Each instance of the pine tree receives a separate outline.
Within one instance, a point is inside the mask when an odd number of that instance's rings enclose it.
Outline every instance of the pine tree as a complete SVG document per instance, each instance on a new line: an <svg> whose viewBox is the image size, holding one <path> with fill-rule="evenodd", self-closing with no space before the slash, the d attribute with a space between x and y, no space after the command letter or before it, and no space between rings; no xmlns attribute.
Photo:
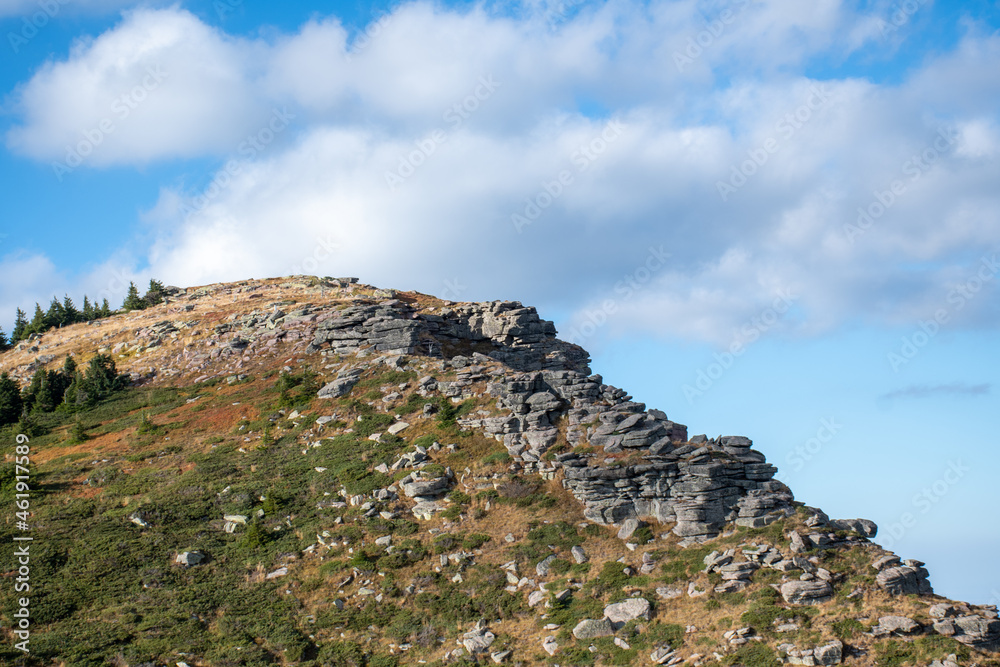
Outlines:
<svg viewBox="0 0 1000 667"><path fill-rule="evenodd" d="M59 327L66 323L66 314L62 305L57 298L53 297L48 310L45 314L45 330L54 327Z"/></svg>
<svg viewBox="0 0 1000 667"><path fill-rule="evenodd" d="M143 298L147 305L148 306L156 305L162 302L165 289L161 282L151 278L149 285L149 288L146 294Z"/></svg>
<svg viewBox="0 0 1000 667"><path fill-rule="evenodd" d="M41 380L38 390L34 395L33 406L34 411L52 412L61 400L61 396L59 396L57 401L55 389L50 381L50 377L49 373L42 371Z"/></svg>
<svg viewBox="0 0 1000 667"><path fill-rule="evenodd" d="M72 381L67 388L63 400L63 408L71 412L88 403L89 395L87 391L85 377L78 369L74 374Z"/></svg>
<svg viewBox="0 0 1000 667"><path fill-rule="evenodd" d="M133 281L130 284L127 295L123 303L122 308L127 311L144 309L146 305L145 301L139 296L138 290Z"/></svg>
<svg viewBox="0 0 1000 667"><path fill-rule="evenodd" d="M76 307L71 297L67 293L64 297L62 308L63 306L64 320L64 324L72 324L81 321L81 313Z"/></svg>
<svg viewBox="0 0 1000 667"><path fill-rule="evenodd" d="M72 355L67 355L65 359L63 367L61 371L67 378L71 379L75 376L78 366Z"/></svg>
<svg viewBox="0 0 1000 667"><path fill-rule="evenodd" d="M109 305L107 298L104 298L101 306L98 313L98 317L103 318L110 317L113 313Z"/></svg>
<svg viewBox="0 0 1000 667"><path fill-rule="evenodd" d="M16 343L20 341L27 336L26 331L28 324L25 312L17 307L15 325L12 333L11 342Z"/></svg>
<svg viewBox="0 0 1000 667"><path fill-rule="evenodd" d="M85 442L88 438L86 430L78 418L71 429L69 441L70 444L79 444Z"/></svg>
<svg viewBox="0 0 1000 667"><path fill-rule="evenodd" d="M36 302L36 308L32 319L27 329L27 334L41 333L47 330L45 312L41 309L40 304Z"/></svg>
<svg viewBox="0 0 1000 667"><path fill-rule="evenodd" d="M10 377L7 372L3 372L0 376L0 427L17 422L22 412L23 406L19 387L17 381Z"/></svg>
<svg viewBox="0 0 1000 667"><path fill-rule="evenodd" d="M84 297L82 312L81 313L83 320L88 322L95 319L95 310L89 299L89 298L86 294Z"/></svg>
<svg viewBox="0 0 1000 667"><path fill-rule="evenodd" d="M5 351L10 349L11 345L7 338L1 326L0 328L0 351Z"/></svg>

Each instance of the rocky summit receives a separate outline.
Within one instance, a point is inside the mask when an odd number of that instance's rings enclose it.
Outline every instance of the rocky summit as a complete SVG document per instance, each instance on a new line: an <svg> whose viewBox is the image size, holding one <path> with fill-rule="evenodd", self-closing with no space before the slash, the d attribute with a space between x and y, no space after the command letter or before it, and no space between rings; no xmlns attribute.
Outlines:
<svg viewBox="0 0 1000 667"><path fill-rule="evenodd" d="M518 302L461 303L360 284L355 278L297 277L167 289L159 305L37 334L0 356L0 368L22 385L55 381L68 356L82 369L95 358L110 360L131 385L108 397L28 415L4 430L5 441L30 429L34 474L46 493L35 498L34 649L30 655L0 648L5 664L234 665L585 664L748 665L999 665L1000 627L996 608L949 600L934 594L925 565L874 545L877 527L866 519L836 519L798 502L748 436L689 436L686 426L603 381L583 348L558 339L554 325Z"/></svg>

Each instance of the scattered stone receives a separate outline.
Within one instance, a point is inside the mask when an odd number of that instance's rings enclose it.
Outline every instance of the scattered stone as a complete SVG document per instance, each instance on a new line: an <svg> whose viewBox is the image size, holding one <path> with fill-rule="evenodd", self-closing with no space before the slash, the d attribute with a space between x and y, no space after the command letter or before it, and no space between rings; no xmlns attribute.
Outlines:
<svg viewBox="0 0 1000 667"><path fill-rule="evenodd" d="M405 422L397 422L387 427L387 432L393 435L396 435L410 426Z"/></svg>
<svg viewBox="0 0 1000 667"><path fill-rule="evenodd" d="M665 647L655 648L650 655L650 659L653 664L660 665L666 664L675 655L675 651Z"/></svg>
<svg viewBox="0 0 1000 667"><path fill-rule="evenodd" d="M574 559L577 564L581 564L586 563L588 559L585 552L581 546L575 546L571 548L571 553Z"/></svg>
<svg viewBox="0 0 1000 667"><path fill-rule="evenodd" d="M632 518L624 520L618 532L617 537L622 540L628 540L637 529L641 527L642 523L636 519L630 519Z"/></svg>
<svg viewBox="0 0 1000 667"><path fill-rule="evenodd" d="M175 562L186 567L191 567L202 563L207 559L203 552L195 550L196 551L183 552L177 555L175 559Z"/></svg>
<svg viewBox="0 0 1000 667"><path fill-rule="evenodd" d="M883 636L893 634L900 635L913 634L921 630L921 625L908 617L896 616L885 616L879 618L879 625L872 630L873 635L878 636Z"/></svg>
<svg viewBox="0 0 1000 667"><path fill-rule="evenodd" d="M543 641L542 646L545 651L551 656L555 654L558 649L558 644L555 638L551 636L547 636Z"/></svg>
<svg viewBox="0 0 1000 667"><path fill-rule="evenodd" d="M488 652L489 646L495 641L495 635L487 629L485 622L480 620L473 629L463 635L462 643L466 650L472 655Z"/></svg>
<svg viewBox="0 0 1000 667"><path fill-rule="evenodd" d="M495 664L500 664L506 662L512 654L512 650L505 650L491 653L491 658Z"/></svg>
<svg viewBox="0 0 1000 667"><path fill-rule="evenodd" d="M666 587L661 587L656 589L657 596L667 600L680 597L684 595L684 591L680 588Z"/></svg>
<svg viewBox="0 0 1000 667"><path fill-rule="evenodd" d="M650 617L650 605L649 601L643 598L632 598L621 602L609 605L604 610L605 617L611 621L615 626L622 625L632 620L641 618L648 621Z"/></svg>
<svg viewBox="0 0 1000 667"><path fill-rule="evenodd" d="M600 620L585 619L579 622L574 628L572 632L574 637L582 640L614 635L614 630L611 622L607 617Z"/></svg>
<svg viewBox="0 0 1000 667"><path fill-rule="evenodd" d="M536 566L536 574L540 577L545 577L549 575L551 563L556 559L556 554L551 554L541 561Z"/></svg>

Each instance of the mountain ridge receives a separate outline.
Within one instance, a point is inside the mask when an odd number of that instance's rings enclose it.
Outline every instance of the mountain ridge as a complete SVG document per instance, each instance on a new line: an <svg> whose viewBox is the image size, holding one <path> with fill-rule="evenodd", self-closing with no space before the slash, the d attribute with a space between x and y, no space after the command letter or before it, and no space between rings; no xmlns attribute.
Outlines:
<svg viewBox="0 0 1000 667"><path fill-rule="evenodd" d="M309 456L345 437L384 458L378 465L361 463L340 473L339 500L318 502L321 510L364 510L349 521L401 521L407 515L439 532L489 519L499 505L529 500L579 516L606 550L607 539L643 559L634 569L626 565L613 578L625 591L630 580L669 570L659 586L605 607L601 618L576 617L572 634L546 635L537 656L520 656L516 641L496 652L487 617L462 636L463 656L451 651L439 659L450 662L489 655L494 660L557 661L593 641L589 658L613 662L626 654L646 664L727 663L734 654L749 664L755 659L747 647L772 645L776 659L793 664L870 664L871 652L892 661L872 648L878 639L947 638L956 650L936 658L961 663L973 658L963 647L988 657L1000 648L1000 624L994 607L956 604L934 595L923 562L902 559L869 541L878 528L864 519L835 520L796 501L749 438L692 436L663 412L646 406L591 372L587 351L557 338L555 326L518 302L456 303L421 294L374 288L352 278L293 277L166 289L164 304L34 336L0 356L0 367L24 384L37 370L57 366L68 353L85 362L93 353L110 355L138 388L184 387L196 392L186 406L210 392L234 392L277 375L281 401L294 403L266 417L263 404L256 420L238 419L242 401L213 407L212 424L264 423L262 431L242 437L266 452L277 429L289 432L276 440ZM761 627L752 602L740 620L755 621L720 636L721 652L694 654L683 640L648 642L648 655L636 656L629 642L641 644L656 635L658 615L669 615L670 605L733 601L748 605L747 591L768 603L768 611L800 633L812 618L794 611L834 605L901 611L871 618L862 643L820 632L808 646L778 642L775 627ZM597 616L600 611L575 600L573 591L600 590L608 602L618 597L581 569L594 555L569 542L506 568L507 594L535 607L565 611L575 604ZM459 584L468 561L489 560L482 544L441 559L455 566ZM474 446L441 445L429 424L477 435ZM565 581L563 591L550 591L536 580L557 578L576 564L582 581ZM333 549L321 534L300 552L303 559ZM225 533L239 534L249 517L234 512L225 516ZM701 556L698 568L673 571L693 553ZM559 506L558 487L580 507ZM536 579L514 571L533 565ZM373 544L391 555L392 541ZM485 533L494 545L507 538ZM613 636L615 649L600 642ZM462 474L450 462L467 464Z"/></svg>

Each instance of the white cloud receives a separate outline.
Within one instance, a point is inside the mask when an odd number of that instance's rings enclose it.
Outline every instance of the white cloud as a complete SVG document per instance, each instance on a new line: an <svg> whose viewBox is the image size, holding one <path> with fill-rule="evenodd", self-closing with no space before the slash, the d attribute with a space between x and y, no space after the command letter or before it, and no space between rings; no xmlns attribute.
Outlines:
<svg viewBox="0 0 1000 667"><path fill-rule="evenodd" d="M269 112L269 103L249 84L255 72L256 45L223 36L187 12L176 10L137 10L128 14L120 25L95 39L79 39L66 62L49 62L16 92L17 106L25 121L8 132L7 144L13 150L40 160L59 162L69 167L148 163L154 159L199 156L233 149L246 134L260 125Z"/></svg>

